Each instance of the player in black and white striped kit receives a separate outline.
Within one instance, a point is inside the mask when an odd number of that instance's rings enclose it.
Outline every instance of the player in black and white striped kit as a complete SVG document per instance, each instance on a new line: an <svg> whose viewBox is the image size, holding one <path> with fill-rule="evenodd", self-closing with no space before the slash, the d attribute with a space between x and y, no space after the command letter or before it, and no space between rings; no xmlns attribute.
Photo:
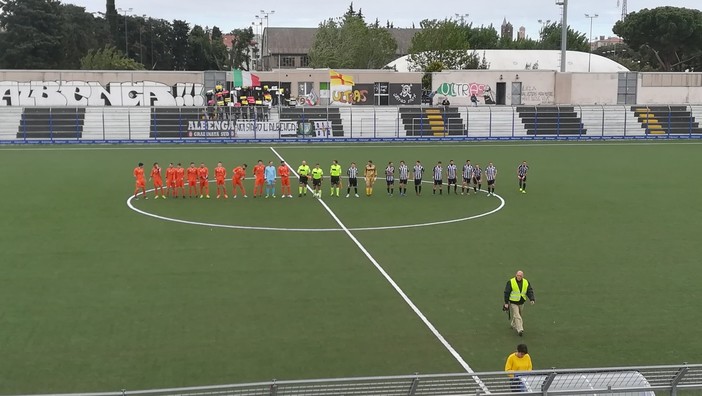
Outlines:
<svg viewBox="0 0 702 396"><path fill-rule="evenodd" d="M462 174L463 178L462 189L462 195L466 194L469 195L471 178L472 178L473 167L471 164L470 160L467 160L463 167L463 171Z"/></svg>
<svg viewBox="0 0 702 396"><path fill-rule="evenodd" d="M488 196L494 196L495 182L496 180L497 170L493 164L491 161L487 167L486 166L485 173L488 185Z"/></svg>
<svg viewBox="0 0 702 396"><path fill-rule="evenodd" d="M527 173L529 168L526 161L523 161L518 167L517 172L518 170L518 175L520 191L524 194L526 193L526 189Z"/></svg>
<svg viewBox="0 0 702 396"><path fill-rule="evenodd" d="M399 171L399 188L400 196L406 196L406 186L408 181L409 175L409 170L407 166L404 161L400 161L400 164L398 169Z"/></svg>
<svg viewBox="0 0 702 396"><path fill-rule="evenodd" d="M386 181L387 185L387 192L390 197L394 194L394 185L395 181L394 178L395 168L393 162L389 162L385 170Z"/></svg>
<svg viewBox="0 0 702 396"><path fill-rule="evenodd" d="M355 163L351 163L351 164L347 171L348 180L348 184L346 198L350 196L351 189L353 186L355 193L355 197L357 198L359 197L358 192L358 178L357 180L358 174L358 169Z"/></svg>
<svg viewBox="0 0 702 396"><path fill-rule="evenodd" d="M446 169L447 175L448 184L447 187L447 194L450 194L450 188L452 184L454 188L454 194L457 194L457 167L452 159Z"/></svg>
<svg viewBox="0 0 702 396"><path fill-rule="evenodd" d="M433 192L434 196L438 188L438 190L441 196L442 195L443 173L442 161L438 161L437 165L433 167L433 177L434 183L433 188Z"/></svg>
<svg viewBox="0 0 702 396"><path fill-rule="evenodd" d="M424 170L423 166L419 160L417 160L413 168L413 172L414 184L415 192L417 196L420 196L422 191L422 182Z"/></svg>
<svg viewBox="0 0 702 396"><path fill-rule="evenodd" d="M473 168L473 172L472 179L474 192L477 193L477 191L481 189L481 185L482 169L481 169L479 164L476 164Z"/></svg>

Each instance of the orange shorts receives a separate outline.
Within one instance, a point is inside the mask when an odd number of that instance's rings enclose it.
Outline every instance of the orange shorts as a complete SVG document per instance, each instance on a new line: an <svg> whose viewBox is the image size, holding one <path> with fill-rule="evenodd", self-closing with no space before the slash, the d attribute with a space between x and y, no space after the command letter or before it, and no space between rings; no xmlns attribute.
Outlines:
<svg viewBox="0 0 702 396"><path fill-rule="evenodd" d="M238 186L242 186L242 183L241 179L233 179L232 182L232 184Z"/></svg>
<svg viewBox="0 0 702 396"><path fill-rule="evenodd" d="M281 178L281 185L284 186L290 186L290 181L289 177L287 178Z"/></svg>
<svg viewBox="0 0 702 396"><path fill-rule="evenodd" d="M167 182L167 186L170 188L174 188L175 186L175 181L173 180L168 180Z"/></svg>
<svg viewBox="0 0 702 396"><path fill-rule="evenodd" d="M153 181L154 187L162 187L163 185L163 181L158 179L154 179Z"/></svg>
<svg viewBox="0 0 702 396"><path fill-rule="evenodd" d="M265 181L263 178L256 178L255 181L255 185L264 185Z"/></svg>
<svg viewBox="0 0 702 396"><path fill-rule="evenodd" d="M136 187L139 188L145 188L145 180L137 180L136 183Z"/></svg>
<svg viewBox="0 0 702 396"><path fill-rule="evenodd" d="M189 179L188 182L189 186L197 186L197 180L195 179Z"/></svg>
<svg viewBox="0 0 702 396"><path fill-rule="evenodd" d="M207 186L208 184L208 180L206 179L201 179L200 182L200 186L203 187Z"/></svg>
<svg viewBox="0 0 702 396"><path fill-rule="evenodd" d="M180 179L176 181L176 187L182 188L183 186L184 188L184 180L182 179Z"/></svg>
<svg viewBox="0 0 702 396"><path fill-rule="evenodd" d="M224 185L225 183L225 179L221 178L217 178L216 180L216 184L219 186Z"/></svg>

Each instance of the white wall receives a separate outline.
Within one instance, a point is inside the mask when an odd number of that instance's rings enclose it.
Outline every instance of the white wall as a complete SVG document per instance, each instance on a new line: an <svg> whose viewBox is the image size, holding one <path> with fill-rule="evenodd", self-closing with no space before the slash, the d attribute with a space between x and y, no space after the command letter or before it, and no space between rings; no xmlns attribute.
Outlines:
<svg viewBox="0 0 702 396"><path fill-rule="evenodd" d="M613 105L617 104L618 76L616 73L571 73L571 85L570 100L562 103L585 105Z"/></svg>
<svg viewBox="0 0 702 396"><path fill-rule="evenodd" d="M446 71L439 73L433 73L432 88L436 93L435 103L440 103L444 97L448 98L452 105L465 106L471 105L470 98L471 94L476 94L480 104L484 104L484 92L490 90L495 99L497 83L506 83L506 105L512 105L512 82L522 82L521 103L527 105L555 104L555 95L554 91L555 81L555 71L516 71L470 70L463 70L459 71Z"/></svg>

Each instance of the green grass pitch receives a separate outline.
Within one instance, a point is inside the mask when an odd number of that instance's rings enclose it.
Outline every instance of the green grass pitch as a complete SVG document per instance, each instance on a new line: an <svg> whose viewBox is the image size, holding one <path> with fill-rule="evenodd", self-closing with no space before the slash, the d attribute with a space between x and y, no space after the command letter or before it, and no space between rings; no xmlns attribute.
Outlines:
<svg viewBox="0 0 702 396"><path fill-rule="evenodd" d="M132 212L125 202L133 190L132 170L136 163L205 161L211 169L221 160L229 170L243 162L278 160L268 146L197 146L155 147L0 148L0 161L6 188L0 198L3 210L0 240L0 394L131 390L287 379L422 373L461 372L461 367L344 232L293 232L214 228L159 220ZM327 175L331 160L362 165L371 158L382 171L388 160L422 161L428 170L437 161L495 163L499 172L496 192L505 199L505 208L489 216L438 226L352 232L474 371L502 370L505 357L522 341L528 344L536 368L661 364L700 361L702 317L699 313L702 208L700 179L702 145L695 143L470 144L414 145L278 146L274 147L295 169L301 160L321 163ZM317 199L251 199L251 180L247 180L248 200L140 200L133 205L152 214L198 222L286 228L339 228ZM500 200L484 196L433 196L427 183L422 197L387 197L380 177L373 198L348 198L328 198L328 180L323 188L325 202L349 229L414 224L468 217L497 208ZM515 336L500 308L504 283L520 268L536 289L537 305L526 307L524 339ZM529 192L524 195L517 190L516 167L523 160L530 161Z"/></svg>

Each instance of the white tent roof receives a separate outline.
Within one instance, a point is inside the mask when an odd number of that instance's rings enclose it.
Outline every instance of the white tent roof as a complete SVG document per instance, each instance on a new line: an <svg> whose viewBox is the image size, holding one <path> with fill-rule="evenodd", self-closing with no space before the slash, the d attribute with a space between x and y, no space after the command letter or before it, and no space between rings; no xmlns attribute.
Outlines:
<svg viewBox="0 0 702 396"><path fill-rule="evenodd" d="M484 54L490 70L504 70L509 71L526 70L529 64L529 69L550 70L560 70L560 50L475 50L481 58ZM630 71L621 64L599 55L591 54L591 60L590 71L597 73L623 72ZM588 72L588 63L589 53L573 51L567 51L566 59L567 63L566 72ZM408 56L403 56L388 64L389 67L395 67L398 72L409 72Z"/></svg>

